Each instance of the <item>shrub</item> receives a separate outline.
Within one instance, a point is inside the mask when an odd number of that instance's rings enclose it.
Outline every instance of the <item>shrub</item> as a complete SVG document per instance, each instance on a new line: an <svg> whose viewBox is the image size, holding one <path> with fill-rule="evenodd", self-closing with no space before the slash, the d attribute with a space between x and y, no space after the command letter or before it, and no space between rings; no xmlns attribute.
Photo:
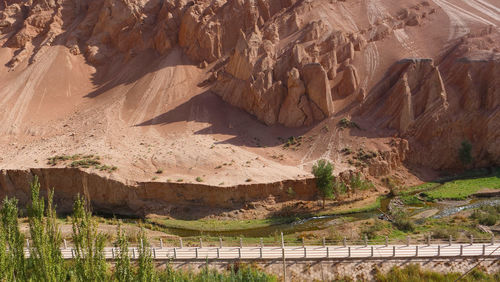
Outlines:
<svg viewBox="0 0 500 282"><path fill-rule="evenodd" d="M366 225L361 229L361 233L364 235L366 235L368 239L374 239L378 234L378 232L382 231L385 227L385 226L383 222L379 220L374 220L376 221L372 224Z"/></svg>
<svg viewBox="0 0 500 282"><path fill-rule="evenodd" d="M393 223L396 228L402 231L407 232L411 232L415 230L415 225L406 212L402 211L397 211L397 212L393 214L394 220L393 218Z"/></svg>
<svg viewBox="0 0 500 282"><path fill-rule="evenodd" d="M345 117L339 121L338 126L339 127L342 129L349 128L355 128L360 129L360 128L356 123Z"/></svg>
<svg viewBox="0 0 500 282"><path fill-rule="evenodd" d="M463 142L462 140L461 146L459 149L458 155L459 159L462 163L465 166L469 165L472 161L472 154L471 156L472 145L469 141L465 140Z"/></svg>
<svg viewBox="0 0 500 282"><path fill-rule="evenodd" d="M195 181L196 180L198 182L203 182L203 179L200 177L196 177Z"/></svg>

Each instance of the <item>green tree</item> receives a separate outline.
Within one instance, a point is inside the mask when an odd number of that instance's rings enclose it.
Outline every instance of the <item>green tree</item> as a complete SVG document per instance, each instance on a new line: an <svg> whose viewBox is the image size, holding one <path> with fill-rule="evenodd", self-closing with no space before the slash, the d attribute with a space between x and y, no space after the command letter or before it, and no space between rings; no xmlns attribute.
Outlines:
<svg viewBox="0 0 500 282"><path fill-rule="evenodd" d="M114 275L116 280L122 282L129 282L134 281L133 271L130 260L128 239L125 233L122 229L120 223L117 230L117 239L116 246L119 250L117 257L115 271Z"/></svg>
<svg viewBox="0 0 500 282"><path fill-rule="evenodd" d="M1 218L2 232L5 239L5 244L8 250L5 256L6 261L4 267L5 273L0 274L4 276L6 281L24 281L28 280L26 268L28 268L24 254L24 235L20 232L18 224L18 210L17 206L18 202L17 199L5 197L0 214Z"/></svg>
<svg viewBox="0 0 500 282"><path fill-rule="evenodd" d="M458 156L464 167L472 163L473 160L471 152L472 150L472 145L469 141L465 140L463 142L462 140L461 146L459 149Z"/></svg>
<svg viewBox="0 0 500 282"><path fill-rule="evenodd" d="M105 239L102 234L97 233L97 224L92 218L92 214L86 207L83 200L78 196L74 204L72 221L74 250L75 262L74 260L76 280L84 282L93 281L103 281L107 280L106 273L107 266L103 252Z"/></svg>
<svg viewBox="0 0 500 282"><path fill-rule="evenodd" d="M320 160L312 167L312 172L316 179L316 185L320 193L323 200L323 208L325 208L325 203L327 198L333 198L333 186L335 178L332 173L333 173L333 167L331 163L324 160Z"/></svg>
<svg viewBox="0 0 500 282"><path fill-rule="evenodd" d="M64 261L60 249L62 239L57 220L55 208L53 205L53 191L49 193L47 209L45 209L45 200L39 195L40 189L40 184L36 175L31 187L31 204L28 208L29 226L32 243L30 247L30 256L29 260L32 271L32 281L63 281L66 275L64 265Z"/></svg>

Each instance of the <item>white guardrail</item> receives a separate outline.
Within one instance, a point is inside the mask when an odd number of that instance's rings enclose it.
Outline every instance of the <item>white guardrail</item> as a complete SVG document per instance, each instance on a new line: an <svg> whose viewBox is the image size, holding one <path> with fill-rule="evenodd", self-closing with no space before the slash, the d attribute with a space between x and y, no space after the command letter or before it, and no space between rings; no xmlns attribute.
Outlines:
<svg viewBox="0 0 500 282"><path fill-rule="evenodd" d="M282 259L293 260L316 259L362 259L371 258L375 259L420 258L473 257L500 257L500 243L496 243L493 237L490 241L474 242L472 237L468 243L452 243L451 238L448 242L440 241L432 243L429 237L425 244L411 244L408 238L404 244L389 244L387 238L384 244L377 244L369 245L368 240L360 241L358 245L348 245L345 239L341 245L327 245L324 240L322 246L306 245L302 240L302 246L285 246L283 239L280 246L264 246L261 241L260 246L244 246L241 239L239 247L223 247L221 239L218 247L210 246L204 247L200 238L200 244L196 247L183 247L181 238L179 247L164 247L160 240L160 247L150 247L152 257L157 260L232 260L236 259L247 260L273 260ZM104 254L106 259L112 260L118 257L120 250L115 247L104 247ZM75 249L68 246L64 240L64 246L61 250L64 259L73 259L75 255ZM139 247L129 247L129 255L131 259L139 259ZM29 244L25 251L25 256L30 256Z"/></svg>

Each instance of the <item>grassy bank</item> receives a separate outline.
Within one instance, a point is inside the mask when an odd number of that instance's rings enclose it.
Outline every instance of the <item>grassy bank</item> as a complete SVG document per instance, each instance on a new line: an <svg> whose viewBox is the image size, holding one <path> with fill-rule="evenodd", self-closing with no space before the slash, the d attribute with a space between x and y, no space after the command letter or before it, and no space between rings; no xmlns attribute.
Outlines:
<svg viewBox="0 0 500 282"><path fill-rule="evenodd" d="M445 199L456 200L463 200L475 193L481 190L486 189L500 189L500 168L496 168L490 175L477 177L469 179L462 179L454 180L446 182L434 189L424 192L425 196L430 200L441 200Z"/></svg>

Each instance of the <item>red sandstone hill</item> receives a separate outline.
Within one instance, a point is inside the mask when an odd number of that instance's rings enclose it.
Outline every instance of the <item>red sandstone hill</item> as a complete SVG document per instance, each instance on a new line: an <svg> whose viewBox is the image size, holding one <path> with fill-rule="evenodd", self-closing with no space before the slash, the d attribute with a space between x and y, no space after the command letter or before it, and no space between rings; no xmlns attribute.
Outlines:
<svg viewBox="0 0 500 282"><path fill-rule="evenodd" d="M321 158L332 160L337 172L360 169L374 177L392 176L408 182L419 167L437 170L459 168L458 149L463 140L470 141L476 166L498 165L500 160L500 3L496 0L308 0L196 0L43 0L12 0L0 2L0 169L48 167L47 158L57 155L91 154L99 156L101 163L119 168L113 172L89 168L99 174L126 181L199 182L221 186L308 178L312 163ZM339 128L338 121L353 120L360 128ZM355 155L360 152L375 152L361 161ZM71 161L61 161L55 166L67 166Z"/></svg>

